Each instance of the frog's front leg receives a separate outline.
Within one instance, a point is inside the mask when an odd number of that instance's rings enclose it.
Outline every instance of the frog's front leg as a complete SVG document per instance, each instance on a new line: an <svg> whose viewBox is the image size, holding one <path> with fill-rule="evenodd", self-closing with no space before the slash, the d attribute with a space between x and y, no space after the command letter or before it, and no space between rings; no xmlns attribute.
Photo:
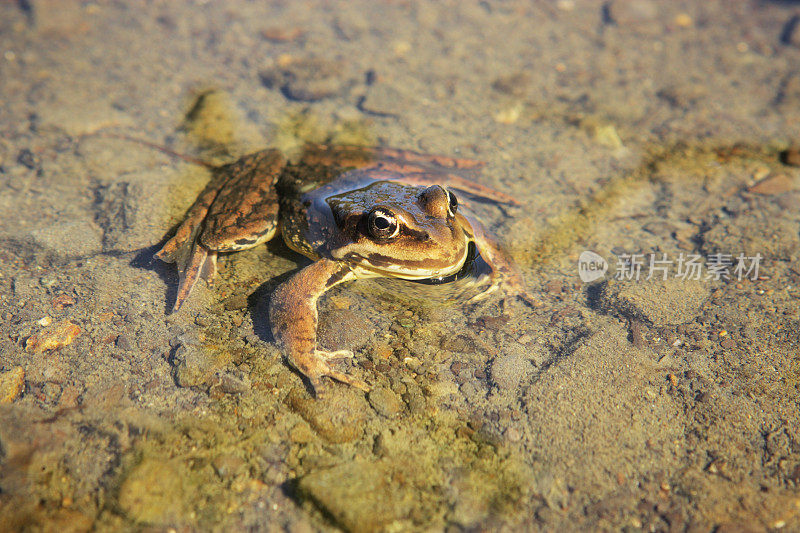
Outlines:
<svg viewBox="0 0 800 533"><path fill-rule="evenodd" d="M328 360L353 354L345 350L330 352L317 349L317 327L318 323L317 300L328 289L338 284L355 278L350 267L342 263L326 259L321 259L303 269L281 284L271 295L269 313L272 333L278 345L285 353L289 363L308 378L318 398L323 390L322 377L326 376L368 392L369 387L363 382L331 368Z"/></svg>

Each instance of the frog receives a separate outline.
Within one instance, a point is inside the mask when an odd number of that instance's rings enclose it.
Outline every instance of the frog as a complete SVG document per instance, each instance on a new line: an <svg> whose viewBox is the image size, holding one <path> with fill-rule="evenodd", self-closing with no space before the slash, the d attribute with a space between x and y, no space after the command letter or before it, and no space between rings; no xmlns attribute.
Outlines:
<svg viewBox="0 0 800 533"><path fill-rule="evenodd" d="M317 398L323 396L328 378L367 392L369 384L334 368L334 360L354 356L351 350L324 350L317 344L318 300L331 288L356 279L383 277L432 282L454 279L479 256L490 268L480 292L469 301L479 301L502 287L507 293L523 297L527 294L519 269L468 209L469 201L460 201L456 193L479 200L516 205L514 197L480 184L477 179L485 163L476 160L435 155L394 148L308 144L294 161L276 149L264 149L211 169L213 175L175 231L154 256L167 263L176 263L179 275L178 288L172 312L178 312L199 279L211 282L217 274L217 259L220 253L236 252L260 245L280 234L288 247L312 261L277 286L270 296L268 311L271 334L290 365L306 378Z"/></svg>

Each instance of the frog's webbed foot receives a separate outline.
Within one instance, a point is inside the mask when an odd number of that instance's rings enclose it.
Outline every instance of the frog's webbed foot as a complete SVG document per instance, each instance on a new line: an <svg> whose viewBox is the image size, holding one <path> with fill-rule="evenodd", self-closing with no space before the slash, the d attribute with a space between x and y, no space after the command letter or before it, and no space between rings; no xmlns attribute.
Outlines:
<svg viewBox="0 0 800 533"><path fill-rule="evenodd" d="M199 244L195 243L188 262L185 266L179 264L179 284L175 302L171 312L177 312L188 297L195 285L198 279L202 278L208 281L212 280L216 274L217 269L216 264L217 253Z"/></svg>
<svg viewBox="0 0 800 533"><path fill-rule="evenodd" d="M189 295L200 277L210 282L216 276L217 270L216 262L217 258L217 252L204 246L198 242L197 236L201 229L201 225L196 225L189 234L181 236L182 240L178 241L175 237L166 243L163 248L156 253L155 257L162 261L169 263L176 263L179 274L179 281L177 295L171 312L178 311Z"/></svg>
<svg viewBox="0 0 800 533"><path fill-rule="evenodd" d="M499 289L503 282L502 278L485 275L487 276L482 276L476 281L475 285L480 286L486 284L490 285L477 294L471 297L467 302L469 304L475 304L484 300L494 293Z"/></svg>
<svg viewBox="0 0 800 533"><path fill-rule="evenodd" d="M291 364L307 377L316 397L319 398L324 397L326 386L322 378L327 377L345 384L351 386L355 387L365 392L369 392L370 388L365 382L341 372L335 370L329 365L329 361L346 356L353 356L352 352L347 350L343 350L332 352L321 350L317 350L306 354L294 354L290 362Z"/></svg>

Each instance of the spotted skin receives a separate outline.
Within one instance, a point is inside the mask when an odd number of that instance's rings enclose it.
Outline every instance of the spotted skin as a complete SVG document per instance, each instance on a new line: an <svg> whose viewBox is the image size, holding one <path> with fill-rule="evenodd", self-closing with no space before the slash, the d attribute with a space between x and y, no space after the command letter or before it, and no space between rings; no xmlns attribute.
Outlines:
<svg viewBox="0 0 800 533"><path fill-rule="evenodd" d="M323 394L325 377L368 391L367 383L332 368L332 360L353 355L351 351L322 351L317 344L317 300L330 288L353 279L384 276L411 279L445 278L462 271L474 245L492 269L485 295L503 286L510 294L527 295L519 272L477 221L460 211L453 189L494 202L516 203L512 197L474 183L484 163L477 161L421 154L405 150L343 146L308 145L299 160L290 163L277 150L263 150L213 170L212 178L172 237L156 255L162 260L177 263L180 279L174 310L178 310L200 277L211 281L216 273L216 254L247 249L269 240L279 230L287 246L315 261L278 286L270 297L269 316L271 329L289 364L306 377L317 395Z"/></svg>
<svg viewBox="0 0 800 533"><path fill-rule="evenodd" d="M273 237L276 231L278 218L278 198L274 187L286 161L278 150L265 150L244 157L230 164L214 169L212 179L190 208L184 221L156 255L161 261L178 263L179 285L177 297L172 310L177 312L188 297L197 280L202 277L210 281L216 276L216 253L244 250L265 242Z"/></svg>

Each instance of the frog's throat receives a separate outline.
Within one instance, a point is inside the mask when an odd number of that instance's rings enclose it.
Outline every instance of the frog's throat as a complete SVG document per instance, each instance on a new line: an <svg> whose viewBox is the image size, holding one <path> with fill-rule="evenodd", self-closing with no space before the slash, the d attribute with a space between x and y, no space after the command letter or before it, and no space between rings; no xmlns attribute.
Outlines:
<svg viewBox="0 0 800 533"><path fill-rule="evenodd" d="M388 277L411 280L422 280L432 278L445 278L459 273L470 258L470 240L465 238L465 244L459 257L456 261L442 265L432 265L433 259L413 260L402 260L388 256L373 253L366 257L354 252L343 253L342 259L348 262L357 278Z"/></svg>

